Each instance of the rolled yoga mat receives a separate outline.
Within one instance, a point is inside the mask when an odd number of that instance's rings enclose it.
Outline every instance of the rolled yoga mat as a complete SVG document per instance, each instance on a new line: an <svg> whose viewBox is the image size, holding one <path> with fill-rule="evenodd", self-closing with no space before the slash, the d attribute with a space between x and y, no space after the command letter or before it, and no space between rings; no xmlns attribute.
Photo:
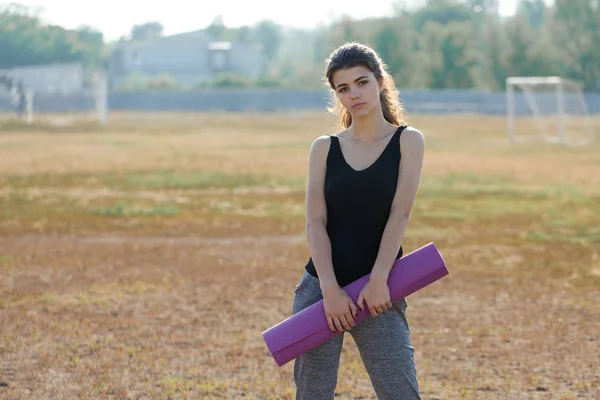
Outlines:
<svg viewBox="0 0 600 400"><path fill-rule="evenodd" d="M306 352L328 341L340 333L334 333L329 329L322 299L308 307L275 325L262 333L264 341L278 365L282 366ZM445 261L435 245L431 242L396 260L388 276L388 284L391 301L393 304L449 274ZM370 273L342 288L356 304L360 291L368 281ZM358 315L354 318L356 326L369 317L370 313L365 304L365 308L362 312L358 307Z"/></svg>

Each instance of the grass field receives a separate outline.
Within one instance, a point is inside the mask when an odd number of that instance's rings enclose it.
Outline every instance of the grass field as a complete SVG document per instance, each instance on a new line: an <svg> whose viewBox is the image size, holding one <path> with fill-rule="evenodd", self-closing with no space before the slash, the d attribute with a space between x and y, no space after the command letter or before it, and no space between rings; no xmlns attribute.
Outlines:
<svg viewBox="0 0 600 400"><path fill-rule="evenodd" d="M292 363L277 368L262 340L261 332L290 315L293 292L310 253L304 235L304 195L308 150L316 135L335 132L333 117L310 112L286 115L220 114L114 114L107 129L84 124L23 126L0 117L0 399L294 399ZM600 146L566 147L536 143L508 145L504 118L476 116L413 116L410 122L427 136L423 179L403 246L408 252L433 240L446 259L450 275L408 298L408 314L423 399L600 399ZM351 337L345 336L336 399L376 399Z"/></svg>

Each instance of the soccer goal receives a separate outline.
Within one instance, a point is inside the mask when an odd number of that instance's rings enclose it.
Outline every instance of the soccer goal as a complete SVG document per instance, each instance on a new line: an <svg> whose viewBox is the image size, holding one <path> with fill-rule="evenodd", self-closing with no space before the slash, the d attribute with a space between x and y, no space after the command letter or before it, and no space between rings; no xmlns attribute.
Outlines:
<svg viewBox="0 0 600 400"><path fill-rule="evenodd" d="M582 89L581 85L577 82L559 77L509 77L506 81L507 123L509 139L512 143L527 141L540 141L571 145L587 145L595 142L595 132Z"/></svg>
<svg viewBox="0 0 600 400"><path fill-rule="evenodd" d="M14 83L10 87L13 106L21 116L25 116L28 122L43 122L55 125L71 125L81 122L92 122L106 125L108 113L108 85L106 73L101 70L86 70L81 63L67 63L14 68L5 73L4 81L9 80ZM0 109L7 109L6 102L0 98Z"/></svg>
<svg viewBox="0 0 600 400"><path fill-rule="evenodd" d="M36 92L36 98L34 102L34 111L38 114L34 117L39 120L44 120L57 125L71 125L80 122L94 122L103 125L107 125L108 109L107 99L108 95L108 87L106 74L102 72L89 72L85 71L81 80L71 87L67 86L49 85L43 90Z"/></svg>

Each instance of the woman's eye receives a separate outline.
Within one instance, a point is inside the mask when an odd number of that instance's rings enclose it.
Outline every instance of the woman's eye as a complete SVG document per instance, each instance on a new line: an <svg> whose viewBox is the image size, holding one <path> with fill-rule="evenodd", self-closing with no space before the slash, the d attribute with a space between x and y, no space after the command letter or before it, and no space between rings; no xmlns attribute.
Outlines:
<svg viewBox="0 0 600 400"><path fill-rule="evenodd" d="M361 86L364 84L368 83L368 81L361 81L358 83L360 87ZM346 91L348 89L345 87L339 90L340 94L341 93Z"/></svg>

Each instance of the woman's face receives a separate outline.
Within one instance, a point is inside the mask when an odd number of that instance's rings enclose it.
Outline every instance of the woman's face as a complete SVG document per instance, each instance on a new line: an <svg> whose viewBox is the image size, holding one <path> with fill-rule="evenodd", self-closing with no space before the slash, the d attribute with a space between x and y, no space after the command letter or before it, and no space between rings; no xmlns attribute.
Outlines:
<svg viewBox="0 0 600 400"><path fill-rule="evenodd" d="M361 66L356 66L351 68L338 70L333 75L333 82L337 97L343 105L354 117L368 114L376 108L380 106L380 94L381 88L373 73L368 68Z"/></svg>

